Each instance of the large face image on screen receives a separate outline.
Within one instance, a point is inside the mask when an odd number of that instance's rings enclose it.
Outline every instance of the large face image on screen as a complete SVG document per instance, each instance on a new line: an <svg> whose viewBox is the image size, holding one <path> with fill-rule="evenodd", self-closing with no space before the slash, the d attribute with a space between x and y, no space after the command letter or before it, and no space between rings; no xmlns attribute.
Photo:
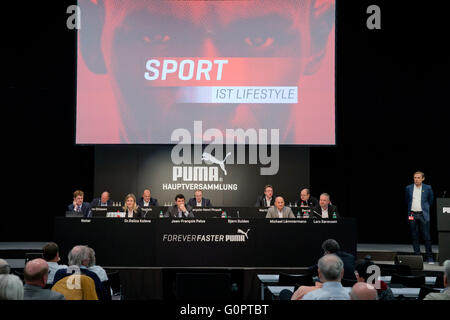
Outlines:
<svg viewBox="0 0 450 320"><path fill-rule="evenodd" d="M201 121L203 130L214 128L226 135L226 129L278 129L280 144L325 145L335 144L335 1L320 0L240 1L173 1L139 0L106 1L79 0L81 28L78 33L77 78L76 144L171 144L171 133L180 127L192 130L194 121Z"/></svg>

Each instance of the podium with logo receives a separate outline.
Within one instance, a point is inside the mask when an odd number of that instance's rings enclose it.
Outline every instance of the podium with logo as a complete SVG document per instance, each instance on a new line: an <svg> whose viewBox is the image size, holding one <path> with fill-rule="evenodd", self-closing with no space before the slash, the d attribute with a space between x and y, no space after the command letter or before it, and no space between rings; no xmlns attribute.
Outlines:
<svg viewBox="0 0 450 320"><path fill-rule="evenodd" d="M450 198L436 198L437 207L437 224L439 243L439 263L442 264L446 260L450 259Z"/></svg>

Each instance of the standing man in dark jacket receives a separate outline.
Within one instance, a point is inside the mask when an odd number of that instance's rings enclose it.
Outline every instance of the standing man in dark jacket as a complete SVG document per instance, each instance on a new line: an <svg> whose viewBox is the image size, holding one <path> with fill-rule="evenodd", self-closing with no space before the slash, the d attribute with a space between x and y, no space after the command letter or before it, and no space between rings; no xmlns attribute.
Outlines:
<svg viewBox="0 0 450 320"><path fill-rule="evenodd" d="M433 192L431 186L423 183L425 177L423 172L418 171L414 173L414 183L407 186L406 189L406 202L408 210L408 216L411 232L414 254L420 255L420 249L419 232L420 232L425 243L427 262L431 264L434 263L431 244L430 227L430 208L433 202L434 198Z"/></svg>

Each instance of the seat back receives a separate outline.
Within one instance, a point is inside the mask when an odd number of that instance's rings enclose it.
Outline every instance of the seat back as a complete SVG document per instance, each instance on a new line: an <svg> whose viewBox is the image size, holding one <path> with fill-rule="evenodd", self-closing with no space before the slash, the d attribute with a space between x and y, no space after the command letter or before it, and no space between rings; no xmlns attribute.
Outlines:
<svg viewBox="0 0 450 320"><path fill-rule="evenodd" d="M418 300L423 300L427 294L434 292L440 292L440 290L436 289L426 286L421 286L420 289L419 293Z"/></svg>
<svg viewBox="0 0 450 320"><path fill-rule="evenodd" d="M405 276L403 275L393 274L391 278L391 284L400 284L406 287L415 288L420 288L421 286L425 286L425 274L413 276Z"/></svg>
<svg viewBox="0 0 450 320"><path fill-rule="evenodd" d="M177 300L195 300L222 301L227 299L231 299L231 273L177 273L175 281L175 295Z"/></svg>
<svg viewBox="0 0 450 320"><path fill-rule="evenodd" d="M278 284L281 286L296 286L294 287L303 286L313 286L314 282L311 275L307 274L295 274L295 275L282 272L280 274L279 272L279 277Z"/></svg>
<svg viewBox="0 0 450 320"><path fill-rule="evenodd" d="M434 286L436 288L444 288L443 274L440 274L436 276L436 280Z"/></svg>
<svg viewBox="0 0 450 320"><path fill-rule="evenodd" d="M341 283L343 287L353 287L353 285L357 283L357 280L351 279L343 279L345 278L341 279Z"/></svg>
<svg viewBox="0 0 450 320"><path fill-rule="evenodd" d="M398 265L407 265L412 270L423 270L423 257L420 255L396 255L395 260L395 264Z"/></svg>
<svg viewBox="0 0 450 320"><path fill-rule="evenodd" d="M27 262L38 258L43 258L43 256L42 252L28 252L30 253L25 253L25 266Z"/></svg>
<svg viewBox="0 0 450 320"><path fill-rule="evenodd" d="M121 297L122 293L122 288L120 279L120 275L119 271L115 271L111 272L107 272L108 280L109 281L104 281L107 283L105 287L109 287L110 288L112 292L112 296L117 296Z"/></svg>

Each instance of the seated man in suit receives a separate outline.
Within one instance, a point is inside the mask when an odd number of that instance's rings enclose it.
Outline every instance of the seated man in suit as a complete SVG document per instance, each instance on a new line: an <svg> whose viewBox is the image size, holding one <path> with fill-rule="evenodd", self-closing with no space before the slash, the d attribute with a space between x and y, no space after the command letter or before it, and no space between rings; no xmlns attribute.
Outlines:
<svg viewBox="0 0 450 320"><path fill-rule="evenodd" d="M338 215L337 207L331 204L330 197L330 195L326 193L322 193L320 196L319 201L319 206L314 208L313 209L314 214L315 213L318 218L319 216L324 219L335 219L340 218L339 213Z"/></svg>
<svg viewBox="0 0 450 320"><path fill-rule="evenodd" d="M82 274L92 278L95 284L95 289L99 300L108 301L106 300L111 300L111 294L105 287L96 273L88 269L90 261L90 252L89 247L79 245L74 247L69 253L68 258L68 262L70 266L68 269L61 269L57 271L54 277L54 285L60 280L72 274L74 269Z"/></svg>
<svg viewBox="0 0 450 320"><path fill-rule="evenodd" d="M91 203L91 207L112 206L112 200L110 200L110 195L108 191L104 191L101 195L101 196L102 197L93 199Z"/></svg>
<svg viewBox="0 0 450 320"><path fill-rule="evenodd" d="M200 190L196 190L194 193L194 198L189 199L188 204L189 206L194 207L211 207L212 205L209 199L205 198L203 198L202 191Z"/></svg>
<svg viewBox="0 0 450 320"><path fill-rule="evenodd" d="M138 206L142 208L145 207L155 206L159 206L157 199L151 197L151 193L150 189L145 189L141 198L138 202Z"/></svg>
<svg viewBox="0 0 450 320"><path fill-rule="evenodd" d="M341 251L339 243L333 239L326 239L322 244L322 248L324 255L330 254L334 254L338 256L343 261L344 265L344 271L343 278L349 280L356 280L355 273L355 258L352 254L342 251ZM316 276L317 265L309 268L310 273L312 276Z"/></svg>
<svg viewBox="0 0 450 320"><path fill-rule="evenodd" d="M39 258L28 261L24 269L24 278L25 282L24 289L24 300L65 300L65 298L62 294L43 288L47 285L48 272L49 268L47 263L44 259Z"/></svg>
<svg viewBox="0 0 450 320"><path fill-rule="evenodd" d="M73 212L77 212L82 213L84 217L90 217L92 213L91 212L91 206L88 202L84 202L84 195L83 191L77 189L74 193L73 199L73 203L68 206L68 211Z"/></svg>
<svg viewBox="0 0 450 320"><path fill-rule="evenodd" d="M255 207L269 207L273 205L274 205L273 191L273 187L270 185L266 185L264 188L264 194L259 196L255 204Z"/></svg>
<svg viewBox="0 0 450 320"><path fill-rule="evenodd" d="M312 208L318 207L319 205L319 203L317 199L310 194L310 189L306 188L305 188L301 190L300 195L300 199L297 203L299 207L303 207L304 206Z"/></svg>
<svg viewBox="0 0 450 320"><path fill-rule="evenodd" d="M164 216L166 217L177 218L194 218L194 216L189 205L185 206L185 199L184 195L180 194L176 194L175 200L176 204L168 208L168 209Z"/></svg>
<svg viewBox="0 0 450 320"><path fill-rule="evenodd" d="M267 213L266 218L295 218L295 217L290 207L285 207L285 203L283 197L279 196L275 198L275 205L269 208Z"/></svg>

